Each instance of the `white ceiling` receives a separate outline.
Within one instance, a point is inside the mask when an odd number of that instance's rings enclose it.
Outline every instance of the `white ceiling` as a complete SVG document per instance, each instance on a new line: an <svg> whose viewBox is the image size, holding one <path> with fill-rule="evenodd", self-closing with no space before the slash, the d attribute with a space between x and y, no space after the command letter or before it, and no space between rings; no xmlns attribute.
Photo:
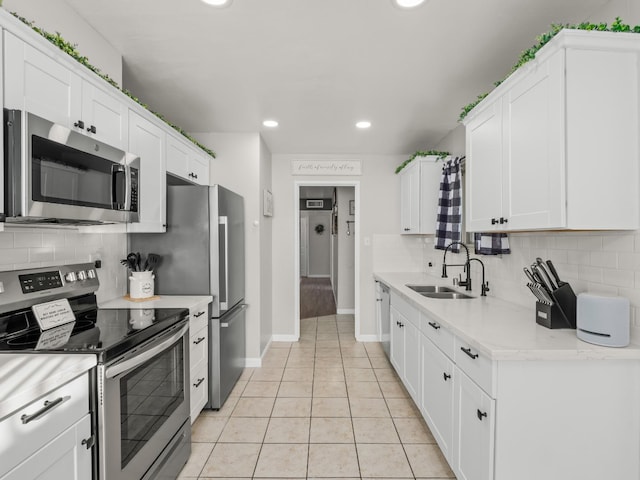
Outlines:
<svg viewBox="0 0 640 480"><path fill-rule="evenodd" d="M489 89L511 69L521 51L535 43L535 37L554 23L578 22L589 18L608 0L431 0L413 11L394 8L389 0L235 0L230 8L218 9L206 6L199 0L66 0L70 5L123 54L123 86L170 120L190 132L261 132L272 153L405 154L434 147L456 125L461 108ZM374 125L367 131L356 130L354 123L362 119L369 119ZM270 131L261 125L264 118L276 118L281 125Z"/></svg>

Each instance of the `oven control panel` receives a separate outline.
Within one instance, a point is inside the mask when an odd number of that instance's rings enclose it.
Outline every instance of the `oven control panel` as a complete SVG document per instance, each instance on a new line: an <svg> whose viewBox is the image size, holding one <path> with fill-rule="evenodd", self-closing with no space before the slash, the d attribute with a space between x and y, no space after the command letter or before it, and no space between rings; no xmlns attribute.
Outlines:
<svg viewBox="0 0 640 480"><path fill-rule="evenodd" d="M63 285L59 271L51 271L45 272L19 275L19 281L23 293L30 293L62 287Z"/></svg>

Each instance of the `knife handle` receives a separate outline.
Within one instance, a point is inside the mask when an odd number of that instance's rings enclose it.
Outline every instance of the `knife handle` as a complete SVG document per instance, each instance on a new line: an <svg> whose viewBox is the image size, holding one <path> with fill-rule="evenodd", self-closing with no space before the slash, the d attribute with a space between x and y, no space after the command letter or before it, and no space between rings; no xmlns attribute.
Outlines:
<svg viewBox="0 0 640 480"><path fill-rule="evenodd" d="M555 267L551 261L552 260L547 260L546 264L549 268L550 271L554 277L559 287L565 284L566 282L561 281Z"/></svg>

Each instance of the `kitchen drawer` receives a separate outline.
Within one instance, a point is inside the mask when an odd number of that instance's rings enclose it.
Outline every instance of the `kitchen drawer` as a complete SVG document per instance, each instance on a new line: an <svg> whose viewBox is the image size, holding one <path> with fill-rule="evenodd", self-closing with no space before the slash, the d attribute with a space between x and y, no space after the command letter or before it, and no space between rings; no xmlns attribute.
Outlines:
<svg viewBox="0 0 640 480"><path fill-rule="evenodd" d="M203 361L207 362L208 356L208 329L205 327L196 332L191 332L190 339L190 365L194 366Z"/></svg>
<svg viewBox="0 0 640 480"><path fill-rule="evenodd" d="M420 318L420 331L428 338L446 355L452 360L454 357L454 336L450 331L443 327L442 327L440 323L434 320L424 313L421 313Z"/></svg>
<svg viewBox="0 0 640 480"><path fill-rule="evenodd" d="M458 367L486 392L492 397L495 398L493 390L493 382L494 378L493 371L493 363L490 358L457 337L455 337L454 344L454 361Z"/></svg>
<svg viewBox="0 0 640 480"><path fill-rule="evenodd" d="M190 407L191 423L193 423L207 402L208 398L208 362L201 362L195 370L191 372L190 387Z"/></svg>
<svg viewBox="0 0 640 480"><path fill-rule="evenodd" d="M421 327L420 326L420 314L417 308L416 308L409 303L392 290L391 293L390 305L394 308L417 328Z"/></svg>
<svg viewBox="0 0 640 480"><path fill-rule="evenodd" d="M89 394L88 374L84 374L74 380L52 391L17 411L0 423L0 470L0 476L14 467L34 452L41 448L89 413ZM45 402L59 402L55 406L29 421L28 417L42 410L45 406Z"/></svg>
<svg viewBox="0 0 640 480"><path fill-rule="evenodd" d="M193 337L194 332L197 332L208 324L208 304L201 304L191 309L190 310L190 328L191 334Z"/></svg>

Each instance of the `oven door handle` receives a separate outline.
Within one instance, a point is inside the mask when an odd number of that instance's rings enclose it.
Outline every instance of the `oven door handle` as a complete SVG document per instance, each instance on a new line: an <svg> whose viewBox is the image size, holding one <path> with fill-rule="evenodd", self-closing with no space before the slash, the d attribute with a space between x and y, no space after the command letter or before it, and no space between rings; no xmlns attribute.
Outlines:
<svg viewBox="0 0 640 480"><path fill-rule="evenodd" d="M188 323L176 333L167 339L156 345L136 355L132 358L115 364L109 367L105 371L106 378L113 378L122 373L137 367L164 350L170 345L185 335L189 328Z"/></svg>

